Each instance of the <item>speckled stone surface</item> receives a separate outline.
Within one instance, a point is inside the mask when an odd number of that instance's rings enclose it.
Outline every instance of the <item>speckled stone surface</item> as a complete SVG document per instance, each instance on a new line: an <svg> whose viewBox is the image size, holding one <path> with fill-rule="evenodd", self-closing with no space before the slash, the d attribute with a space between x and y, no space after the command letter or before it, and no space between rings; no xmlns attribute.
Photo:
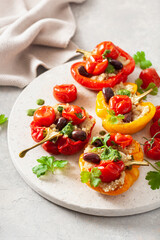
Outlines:
<svg viewBox="0 0 160 240"><path fill-rule="evenodd" d="M138 180L127 192L121 195L112 197L103 195L91 190L84 184L80 183L80 172L78 164L78 161L80 153L70 156L58 156L57 159L67 159L69 163L68 167L63 171L57 173L44 176L39 179L32 173L32 167L37 164L36 160L42 156L48 155L40 146L27 153L23 159L19 158L18 155L20 151L34 144L34 143L30 135L29 125L33 118L26 115L26 109L37 107L36 102L37 99L41 98L45 100L45 105L54 105L58 102L53 98L52 89L55 84L70 84L74 81L70 73L70 68L73 62L69 62L69 63L59 66L43 74L33 81L21 94L17 100L12 110L9 121L8 136L8 141L10 153L15 166L20 174L31 187L41 195L53 202L70 209L94 215L105 216L117 216L130 215L147 211L160 207L160 191L154 191L150 189L146 180L145 181L146 172L150 170L150 167L144 167L140 169L141 174ZM101 120L95 114L96 93L87 89L75 82L74 83L78 90L78 95L77 99L73 104L84 107L96 120L96 124L93 131L94 136L98 135L99 131L103 130ZM138 141L142 142L142 136L146 136L146 131L148 131L148 125L145 129L132 136ZM152 102L156 105L158 104L159 95L154 98L148 95L148 100L153 98ZM135 78L135 72L129 78L132 82ZM146 198L148 202L144 202Z"/></svg>
<svg viewBox="0 0 160 240"><path fill-rule="evenodd" d="M86 215L60 207L50 202L43 198L31 189L22 179L13 165L9 154L7 140L7 123L0 128L0 159L1 163L0 174L0 239L5 240L18 240L25 239L33 240L37 239L42 240L58 239L59 240L86 240L91 239L93 240L109 238L111 240L159 240L160 236L160 227L159 222L160 212L160 208L153 211L133 216L119 217L99 217ZM138 50L145 50L148 57L157 67L159 65L160 53L160 31L159 33L160 18L159 14L160 4L159 0L149 1L151 0L136 0L138 1L116 0L112 1L106 0L87 0L84 4L80 5L72 4L73 11L76 18L77 30L73 40L82 48L90 49L99 42L105 40L111 40L132 54ZM16 99L22 90L12 87L0 87L0 112L5 113L8 117ZM145 199L146 204L149 199Z"/></svg>

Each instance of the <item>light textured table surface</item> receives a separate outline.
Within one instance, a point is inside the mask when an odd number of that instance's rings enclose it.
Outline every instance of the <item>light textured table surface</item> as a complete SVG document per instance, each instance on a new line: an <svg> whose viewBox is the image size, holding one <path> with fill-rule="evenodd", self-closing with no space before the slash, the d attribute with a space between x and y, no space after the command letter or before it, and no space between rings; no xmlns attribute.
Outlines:
<svg viewBox="0 0 160 240"><path fill-rule="evenodd" d="M60 240L101 239L119 240L123 239L138 240L156 240L160 239L160 209L143 214L127 217L119 217L115 218L99 217L90 216L74 212L55 205L44 199L32 190L21 178L13 165L8 151L7 140L7 124L4 124L0 130L0 159L1 163L0 172L0 240L36 239L44 240L54 239ZM83 5L72 5L73 12L75 16L77 24L77 31L73 39L75 43L81 47L87 49L91 49L99 42L106 40L111 40L124 49L132 54L138 50L144 50L149 58L156 67L160 59L160 30L159 32L160 18L159 14L160 6L160 0L151 1L135 0L137 1L117 0L110 1L106 0L87 0ZM0 113L5 113L8 117L16 99L22 90L14 87L0 87Z"/></svg>

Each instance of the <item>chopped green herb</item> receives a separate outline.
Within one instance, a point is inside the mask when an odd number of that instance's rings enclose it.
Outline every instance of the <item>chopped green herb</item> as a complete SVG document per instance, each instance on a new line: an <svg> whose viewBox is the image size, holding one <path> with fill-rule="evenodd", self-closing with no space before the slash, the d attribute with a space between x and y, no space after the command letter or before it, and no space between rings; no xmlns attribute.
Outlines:
<svg viewBox="0 0 160 240"><path fill-rule="evenodd" d="M5 114L1 114L0 117L0 125L4 124L8 119L9 118L5 117Z"/></svg>
<svg viewBox="0 0 160 240"><path fill-rule="evenodd" d="M156 85L154 84L156 83L151 82L153 83L150 83L146 89L142 89L141 86L143 83L142 79L138 78L139 79L135 80L135 82L137 85L137 91L142 94L143 93L149 90L149 89L153 89L153 91L148 94L153 95L157 95L158 91L158 89ZM145 100L147 97L146 96L142 99Z"/></svg>
<svg viewBox="0 0 160 240"><path fill-rule="evenodd" d="M91 143L92 144L98 139L99 140L104 144L103 138L99 137L93 137Z"/></svg>
<svg viewBox="0 0 160 240"><path fill-rule="evenodd" d="M114 149L110 146L108 147L106 147L102 153L101 155L101 159L104 160L120 160L122 156L121 156L120 152L116 149Z"/></svg>
<svg viewBox="0 0 160 240"><path fill-rule="evenodd" d="M27 112L27 116L33 116L35 112L37 109L28 109Z"/></svg>
<svg viewBox="0 0 160 240"><path fill-rule="evenodd" d="M104 143L107 147L107 142L110 138L111 137L109 133L104 137Z"/></svg>
<svg viewBox="0 0 160 240"><path fill-rule="evenodd" d="M91 172L86 171L82 171L80 175L81 175L81 182L84 183L88 183L86 182L90 181L91 186L97 187L101 181L101 179L99 178L101 174L101 171L96 167L92 169Z"/></svg>
<svg viewBox="0 0 160 240"><path fill-rule="evenodd" d="M102 55L103 59L107 58L107 53L108 55L111 51L107 49L106 49Z"/></svg>
<svg viewBox="0 0 160 240"><path fill-rule="evenodd" d="M108 65L105 71L107 73L115 73L115 68L113 66L113 64L112 66L109 62Z"/></svg>
<svg viewBox="0 0 160 240"><path fill-rule="evenodd" d="M104 136L106 133L106 131L102 130L99 132L99 135Z"/></svg>
<svg viewBox="0 0 160 240"><path fill-rule="evenodd" d="M107 112L108 112L110 116L108 120L110 122L113 124L117 124L119 121L119 119L124 119L124 115L120 114L119 114L116 116L114 111L112 110L107 110Z"/></svg>
<svg viewBox="0 0 160 240"><path fill-rule="evenodd" d="M71 135L74 129L74 127L70 121L61 131L61 133L68 136L69 137L71 137Z"/></svg>
<svg viewBox="0 0 160 240"><path fill-rule="evenodd" d="M62 106L58 106L57 109L61 114L64 108Z"/></svg>
<svg viewBox="0 0 160 240"><path fill-rule="evenodd" d="M148 67L152 66L152 63L148 60L146 60L144 51L139 52L139 50L133 57L136 64L136 65L140 65L140 68L143 69L150 68Z"/></svg>
<svg viewBox="0 0 160 240"><path fill-rule="evenodd" d="M82 113L75 113L76 116L80 119L84 118L83 117Z"/></svg>
<svg viewBox="0 0 160 240"><path fill-rule="evenodd" d="M116 94L117 95L128 95L126 96L130 97L131 93L129 90L125 89L121 89L117 91Z"/></svg>
<svg viewBox="0 0 160 240"><path fill-rule="evenodd" d="M36 101L37 105L42 105L46 102L42 99L37 99L37 103Z"/></svg>
<svg viewBox="0 0 160 240"><path fill-rule="evenodd" d="M50 172L54 173L55 168L64 168L67 164L68 162L65 160L55 160L55 157L53 156L49 157L47 156L43 156L39 159L37 159L37 162L41 163L40 164L35 166L35 167L32 168L33 173L37 175L38 178L43 175L45 175L47 171L52 171Z"/></svg>

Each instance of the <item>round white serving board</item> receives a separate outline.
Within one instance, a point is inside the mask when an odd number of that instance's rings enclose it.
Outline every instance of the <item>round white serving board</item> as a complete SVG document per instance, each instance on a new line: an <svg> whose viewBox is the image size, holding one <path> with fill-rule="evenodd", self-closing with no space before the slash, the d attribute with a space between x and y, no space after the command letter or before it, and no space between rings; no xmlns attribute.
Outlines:
<svg viewBox="0 0 160 240"><path fill-rule="evenodd" d="M32 120L32 117L27 116L26 111L31 108L37 108L36 100L40 98L45 99L45 105L53 105L57 103L52 94L53 86L57 84L74 83L78 90L78 98L73 104L85 107L90 114L96 118L96 124L93 131L92 136L98 134L100 130L102 130L101 120L96 116L95 112L96 92L91 91L86 89L77 83L72 77L70 71L70 67L73 62L68 63L54 68L35 79L20 95L15 103L9 118L8 141L11 158L17 170L25 181L38 193L47 199L54 203L69 209L88 214L103 216L118 216L131 215L149 211L154 209L160 207L160 191L158 190L152 191L150 187L145 179L146 173L151 170L151 167L140 167L140 177L127 192L119 196L105 196L96 192L89 188L86 184L82 184L80 180L80 172L78 164L78 159L81 152L72 156L66 156L58 155L56 159L65 159L69 161L68 167L61 171L57 171L54 175L48 174L38 179L35 174L32 173L32 167L38 164L36 160L42 156L49 155L40 146L28 152L23 159L19 158L19 152L35 143L31 138L29 125ZM134 135L133 137L140 142L145 142L142 138L144 136L149 136L149 127L147 126L144 130ZM148 100L152 101L155 105L159 105L158 96L149 96ZM138 74L137 69L128 79L132 81L137 78Z"/></svg>

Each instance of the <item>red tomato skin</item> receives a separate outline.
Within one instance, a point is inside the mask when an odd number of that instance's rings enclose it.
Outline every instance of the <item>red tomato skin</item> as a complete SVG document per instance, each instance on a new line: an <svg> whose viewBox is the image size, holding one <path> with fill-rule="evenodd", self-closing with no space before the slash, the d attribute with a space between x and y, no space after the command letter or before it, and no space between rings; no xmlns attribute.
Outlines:
<svg viewBox="0 0 160 240"><path fill-rule="evenodd" d="M54 109L50 106L43 106L39 108L35 111L35 112L33 117L34 121L40 125L40 126L44 126L48 127L52 124L54 123L55 117L55 113Z"/></svg>
<svg viewBox="0 0 160 240"><path fill-rule="evenodd" d="M150 142L149 144L147 140L144 144L144 152L147 157L153 160L160 160L160 138L154 138L154 142L151 148Z"/></svg>
<svg viewBox="0 0 160 240"><path fill-rule="evenodd" d="M150 128L150 133L152 138L156 133L159 133L156 135L156 138L160 138L160 133L157 132L159 132L160 132L160 123L158 121L158 120L152 124Z"/></svg>
<svg viewBox="0 0 160 240"><path fill-rule="evenodd" d="M111 52L107 54L107 57L110 58L117 59L119 55L119 51L117 47L111 42L107 41L105 41L99 44L95 47L94 52L100 55L102 55L103 54L105 50L110 50Z"/></svg>
<svg viewBox="0 0 160 240"><path fill-rule="evenodd" d="M53 91L53 95L57 101L64 103L67 103L75 101L77 98L77 89L74 84L61 84L63 85L58 85L54 86Z"/></svg>
<svg viewBox="0 0 160 240"><path fill-rule="evenodd" d="M66 118L67 120L72 121L73 124L76 125L82 123L86 118L86 114L85 110L79 107L80 106L73 105L71 105L67 107L62 111L62 116ZM82 114L82 118L78 118L76 114L80 114L80 113Z"/></svg>
<svg viewBox="0 0 160 240"><path fill-rule="evenodd" d="M131 144L133 140L132 136L128 135L126 135L119 133L111 133L110 136L110 138L107 142L107 146L113 146L114 144L115 143L123 148L127 147L127 146L131 145Z"/></svg>
<svg viewBox="0 0 160 240"><path fill-rule="evenodd" d="M157 73L155 69L153 68L148 68L143 70L142 70L139 76L140 79L142 79L143 83L141 87L144 89L148 87L148 86L151 82L156 83L154 84L158 87L160 87L160 78Z"/></svg>
<svg viewBox="0 0 160 240"><path fill-rule="evenodd" d="M115 113L115 115L121 114L125 114L131 111L132 107L132 103L130 98L128 96L124 95L117 95L112 97L111 97L109 101L109 109L114 111Z"/></svg>
<svg viewBox="0 0 160 240"><path fill-rule="evenodd" d="M124 169L124 165L123 161L119 161L119 160L115 162L113 161L101 162L103 163L97 166L98 168L101 172L102 173L100 177L102 182L104 182L108 183L115 180L120 178L121 173Z"/></svg>
<svg viewBox="0 0 160 240"><path fill-rule="evenodd" d="M104 73L104 72L106 69L108 65L108 61L107 59L103 59L102 56L103 55L91 55L86 61L85 67L88 73L94 75L98 75L102 73Z"/></svg>
<svg viewBox="0 0 160 240"><path fill-rule="evenodd" d="M160 119L160 106L156 106L156 112L152 120L154 121L152 122L155 122Z"/></svg>
<svg viewBox="0 0 160 240"><path fill-rule="evenodd" d="M41 125L40 125L34 121L32 121L30 125L31 131L31 135L34 141L37 142L41 142L39 141L43 140L44 136L43 137L43 132L45 129L45 127L41 127Z"/></svg>

